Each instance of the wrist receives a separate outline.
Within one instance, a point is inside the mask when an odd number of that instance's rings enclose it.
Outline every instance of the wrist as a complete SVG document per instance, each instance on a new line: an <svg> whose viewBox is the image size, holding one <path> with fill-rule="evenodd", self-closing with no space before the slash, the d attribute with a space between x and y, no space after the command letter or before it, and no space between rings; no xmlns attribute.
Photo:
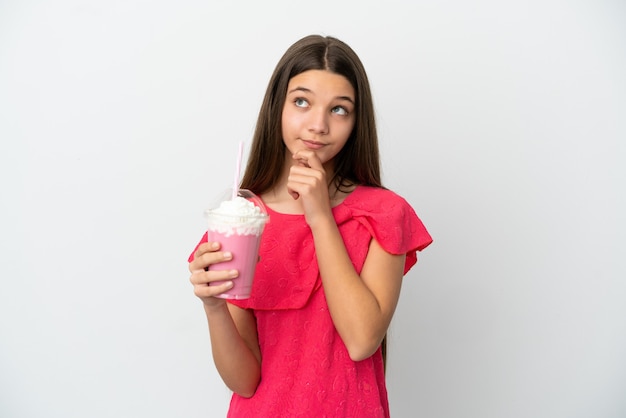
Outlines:
<svg viewBox="0 0 626 418"><path fill-rule="evenodd" d="M212 297L211 296L210 300L203 300L203 305L205 312L207 316L211 315L212 316L222 314L228 311L227 304L226 300L218 298Z"/></svg>
<svg viewBox="0 0 626 418"><path fill-rule="evenodd" d="M317 235L323 234L329 231L338 230L336 222L331 211L330 216L320 216L313 219L308 223L314 236Z"/></svg>

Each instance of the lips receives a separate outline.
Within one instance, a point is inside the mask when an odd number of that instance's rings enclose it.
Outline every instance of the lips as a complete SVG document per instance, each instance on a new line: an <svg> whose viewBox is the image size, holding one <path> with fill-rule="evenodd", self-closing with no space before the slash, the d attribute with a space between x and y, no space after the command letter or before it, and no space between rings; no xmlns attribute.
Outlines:
<svg viewBox="0 0 626 418"><path fill-rule="evenodd" d="M316 150L322 148L325 144L320 142L309 140L302 140L302 141L308 149Z"/></svg>

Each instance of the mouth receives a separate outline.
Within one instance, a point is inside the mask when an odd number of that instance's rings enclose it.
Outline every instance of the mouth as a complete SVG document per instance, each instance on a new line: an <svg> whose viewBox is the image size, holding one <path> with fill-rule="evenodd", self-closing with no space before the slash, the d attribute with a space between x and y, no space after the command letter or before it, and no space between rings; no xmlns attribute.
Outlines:
<svg viewBox="0 0 626 418"><path fill-rule="evenodd" d="M308 149L316 150L321 148L325 145L324 143L312 140L305 140L303 139L302 141Z"/></svg>

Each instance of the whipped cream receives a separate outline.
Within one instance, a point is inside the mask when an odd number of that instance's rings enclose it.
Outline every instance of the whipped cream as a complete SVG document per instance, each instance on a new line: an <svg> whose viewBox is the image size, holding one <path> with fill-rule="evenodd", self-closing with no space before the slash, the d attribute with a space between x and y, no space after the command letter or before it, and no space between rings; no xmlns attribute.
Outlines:
<svg viewBox="0 0 626 418"><path fill-rule="evenodd" d="M235 199L222 201L218 208L207 210L208 226L209 230L223 234L227 236L236 235L260 235L268 219L268 215L259 207L250 201L238 195Z"/></svg>

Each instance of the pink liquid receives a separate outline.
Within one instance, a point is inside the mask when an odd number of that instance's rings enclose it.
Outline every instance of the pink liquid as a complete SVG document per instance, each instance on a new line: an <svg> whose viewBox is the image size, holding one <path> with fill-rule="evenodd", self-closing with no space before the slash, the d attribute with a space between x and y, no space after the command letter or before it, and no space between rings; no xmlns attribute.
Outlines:
<svg viewBox="0 0 626 418"><path fill-rule="evenodd" d="M239 276L232 280L234 286L226 292L219 295L217 297L228 299L245 299L250 297L251 290L256 266L258 259L258 253L261 236L253 235L233 235L227 236L215 231L208 230L208 241L212 242L215 241L221 243L221 251L230 251L233 255L232 260L211 265L210 269L215 270L226 270L235 269L239 271ZM211 282L216 285L224 283L224 281Z"/></svg>

